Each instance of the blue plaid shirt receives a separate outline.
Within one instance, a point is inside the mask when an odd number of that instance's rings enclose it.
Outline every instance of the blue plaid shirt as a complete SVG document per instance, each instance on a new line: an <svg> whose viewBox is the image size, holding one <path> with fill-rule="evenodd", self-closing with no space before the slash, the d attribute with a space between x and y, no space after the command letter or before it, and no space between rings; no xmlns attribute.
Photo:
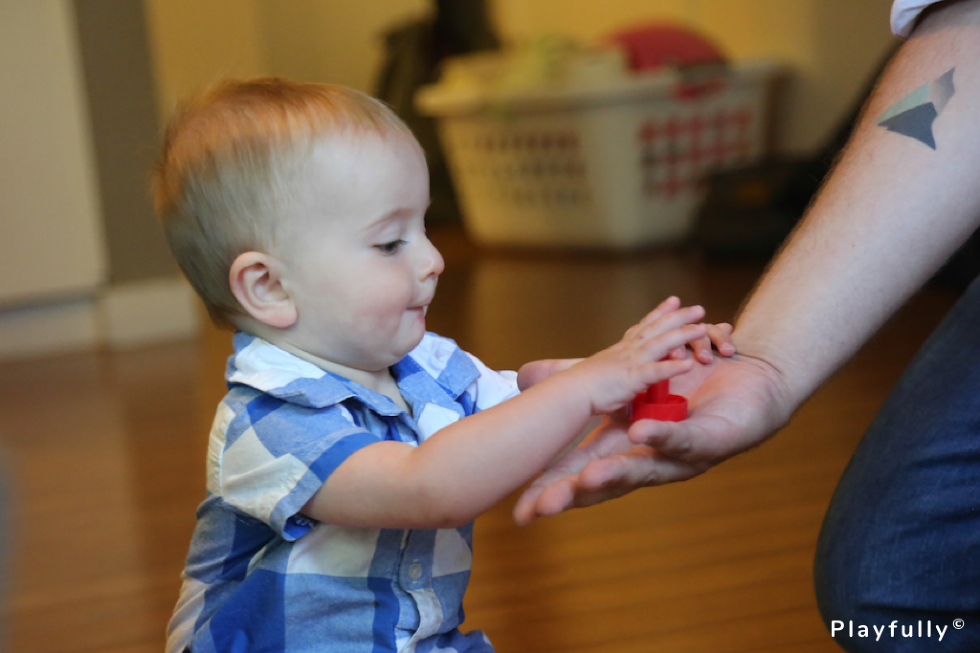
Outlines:
<svg viewBox="0 0 980 653"><path fill-rule="evenodd" d="M256 337L240 333L234 337L235 352L228 365L229 392L218 408L209 441L206 498L198 510L198 523L190 545L181 594L167 632L169 653L313 652L447 651L488 652L493 649L482 632L461 633L462 601L472 564L472 524L456 529L413 530L348 528L310 520L298 512L345 459L360 448L387 439L416 445L444 426L516 395L516 374L493 372L450 340L428 333L417 348L391 369L399 388L416 418L409 416L390 399L349 380L327 372Z"/></svg>

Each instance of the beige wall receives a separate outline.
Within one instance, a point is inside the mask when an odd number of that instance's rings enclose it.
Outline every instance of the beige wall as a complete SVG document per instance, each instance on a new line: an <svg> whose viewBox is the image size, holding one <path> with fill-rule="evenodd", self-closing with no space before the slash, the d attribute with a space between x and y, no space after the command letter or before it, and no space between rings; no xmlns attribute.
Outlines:
<svg viewBox="0 0 980 653"><path fill-rule="evenodd" d="M169 116L176 102L202 90L214 82L226 77L251 77L269 74L262 21L261 0L144 0L161 117Z"/></svg>
<svg viewBox="0 0 980 653"><path fill-rule="evenodd" d="M11 303L32 303L48 297L94 293L108 276L94 163L84 96L84 82L78 57L71 4L59 2L4 2L0 4L0 84L5 91L0 97L0 286L0 311Z"/></svg>
<svg viewBox="0 0 980 653"><path fill-rule="evenodd" d="M333 0L144 0L150 31L162 115L169 115L176 101L198 92L215 81L227 77L248 77L272 74L307 81L332 81L370 92L383 52L382 32L398 22L424 15L430 4L425 0L361 0L357 2L339 2Z"/></svg>
<svg viewBox="0 0 980 653"><path fill-rule="evenodd" d="M193 335L198 324L192 292L178 277L151 215L146 189L146 169L156 143L157 129L141 8L127 0L46 0L42 2L0 2L0 85L11 92L0 96L0 242L0 359L106 346L119 347Z"/></svg>
<svg viewBox="0 0 980 653"><path fill-rule="evenodd" d="M782 149L795 152L808 151L820 144L855 99L869 76L893 41L887 24L891 0L602 0L495 0L497 25L504 40L518 41L544 33L561 33L590 43L618 29L647 21L669 20L683 23L710 37L732 58L773 57L790 65L795 75L784 98L778 141Z"/></svg>
<svg viewBox="0 0 980 653"><path fill-rule="evenodd" d="M308 0L301 2L285 0L264 0L262 6L267 48L271 70L276 74L296 79L340 83L367 92L372 91L377 72L382 60L384 32L398 23L425 15L429 7L429 0L359 0L355 2Z"/></svg>

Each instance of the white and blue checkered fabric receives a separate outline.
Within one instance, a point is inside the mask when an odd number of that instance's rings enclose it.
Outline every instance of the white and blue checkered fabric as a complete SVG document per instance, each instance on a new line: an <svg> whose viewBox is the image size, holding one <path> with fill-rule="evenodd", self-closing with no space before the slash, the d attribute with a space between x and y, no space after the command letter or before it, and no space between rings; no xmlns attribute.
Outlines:
<svg viewBox="0 0 980 653"><path fill-rule="evenodd" d="M206 498L198 510L198 523L190 546L180 598L167 632L169 653L322 652L485 652L493 650L482 632L461 633L457 628L463 619L462 600L472 564L472 524L456 529L411 530L346 528L309 520L298 512L350 454L374 442L394 440L417 445L443 426L516 395L516 374L493 372L447 339L428 333L418 347L391 370L416 419L408 415L389 398L339 376L327 372L256 337L238 333L226 373L230 391L220 405L209 437Z"/></svg>

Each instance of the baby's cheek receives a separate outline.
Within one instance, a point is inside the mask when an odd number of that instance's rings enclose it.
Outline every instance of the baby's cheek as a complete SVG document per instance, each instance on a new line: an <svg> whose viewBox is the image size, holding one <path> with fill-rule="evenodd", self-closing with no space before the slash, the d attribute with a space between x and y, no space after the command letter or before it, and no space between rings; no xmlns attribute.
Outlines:
<svg viewBox="0 0 980 653"><path fill-rule="evenodd" d="M409 305L408 301L399 296L388 295L381 297L375 297L373 302L366 306L363 315L363 319L370 324L378 331L378 335L386 334L391 335L396 331L405 318Z"/></svg>

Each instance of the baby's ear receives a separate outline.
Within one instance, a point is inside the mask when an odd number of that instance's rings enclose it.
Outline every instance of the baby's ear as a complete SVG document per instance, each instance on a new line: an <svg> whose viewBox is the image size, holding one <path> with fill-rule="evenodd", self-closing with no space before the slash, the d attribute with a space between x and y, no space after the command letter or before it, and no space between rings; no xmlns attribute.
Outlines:
<svg viewBox="0 0 980 653"><path fill-rule="evenodd" d="M239 255L232 264L229 275L231 290L245 311L253 318L266 325L282 329L291 327L297 321L298 313L295 305L282 283L282 265L277 259L267 254L252 251Z"/></svg>

